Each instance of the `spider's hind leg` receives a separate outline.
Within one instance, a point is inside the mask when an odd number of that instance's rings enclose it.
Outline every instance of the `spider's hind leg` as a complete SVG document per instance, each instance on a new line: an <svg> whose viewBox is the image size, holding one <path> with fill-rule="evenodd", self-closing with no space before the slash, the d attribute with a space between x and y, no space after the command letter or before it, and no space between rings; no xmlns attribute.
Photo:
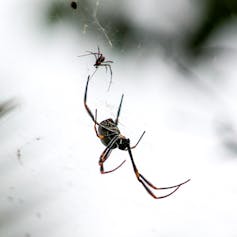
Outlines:
<svg viewBox="0 0 237 237"><path fill-rule="evenodd" d="M159 188L155 186L149 181L141 174L139 172L135 164L132 154L131 149L129 144L128 147L128 151L132 164L135 174L138 180L143 186L146 190L152 197L156 199L160 199L165 198L171 195L177 191L181 186L190 181L190 179L189 179L184 182L177 185L167 187ZM174 190L167 194L162 196L157 196L153 193L149 187L150 187L156 190L171 189L175 188L174 189Z"/></svg>

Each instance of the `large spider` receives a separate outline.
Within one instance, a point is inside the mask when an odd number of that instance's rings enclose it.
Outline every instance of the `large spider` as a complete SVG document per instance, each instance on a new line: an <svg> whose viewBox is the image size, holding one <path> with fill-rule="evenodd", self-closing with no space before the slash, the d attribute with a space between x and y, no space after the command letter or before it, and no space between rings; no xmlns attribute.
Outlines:
<svg viewBox="0 0 237 237"><path fill-rule="evenodd" d="M105 68L107 73L107 71L109 67L111 78L110 76L110 80L108 89L109 91L112 81L112 69L110 64L114 62L110 60L105 61L105 57L100 51L99 47L98 46L98 50L97 52L87 51L85 51L89 53L87 54L86 54L78 56L79 57L87 56L90 55L94 55L96 61L95 62L94 67L96 68L94 72L91 77L93 77L93 76L97 70L99 68L97 67L104 66Z"/></svg>
<svg viewBox="0 0 237 237"><path fill-rule="evenodd" d="M118 166L112 170L106 171L104 169L104 163L110 155L113 149L118 148L118 149L128 151L131 161L133 169L138 180L143 186L146 190L153 198L158 199L165 198L171 195L175 192L184 184L190 181L190 178L184 182L177 185L166 187L156 187L141 174L138 170L135 164L131 150L135 148L138 144L142 138L146 131L144 131L135 145L133 146L130 145L130 140L121 134L118 126L118 122L122 104L123 100L123 94L118 108L117 115L115 120L111 119L111 118L104 120L100 123L97 122L97 109L94 116L87 104L87 94L90 77L89 75L88 77L85 90L84 99L84 106L94 123L94 127L96 135L106 147L102 153L100 157L99 162L100 170L101 174L111 173L121 167L125 161L125 160ZM157 196L152 192L150 188L157 190L175 189L166 195L162 196ZM98 130L96 129L98 125Z"/></svg>

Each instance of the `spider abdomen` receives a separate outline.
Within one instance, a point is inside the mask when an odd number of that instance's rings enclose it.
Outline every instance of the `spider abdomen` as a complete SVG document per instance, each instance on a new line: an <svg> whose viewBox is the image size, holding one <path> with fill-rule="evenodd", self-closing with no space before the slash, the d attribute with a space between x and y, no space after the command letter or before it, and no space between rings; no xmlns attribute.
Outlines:
<svg viewBox="0 0 237 237"><path fill-rule="evenodd" d="M98 127L98 132L101 137L101 142L106 146L108 146L112 140L120 134L120 132L117 126L113 120L111 119L107 119L103 121L102 121ZM115 141L113 145L112 144L111 149L114 149L118 147L117 141Z"/></svg>

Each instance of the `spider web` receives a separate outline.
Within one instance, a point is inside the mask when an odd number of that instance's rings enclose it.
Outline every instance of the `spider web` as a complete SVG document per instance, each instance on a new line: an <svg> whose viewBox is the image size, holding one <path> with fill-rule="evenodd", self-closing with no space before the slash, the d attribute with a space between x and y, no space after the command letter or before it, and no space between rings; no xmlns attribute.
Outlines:
<svg viewBox="0 0 237 237"><path fill-rule="evenodd" d="M110 39L107 33L106 32L105 28L101 25L97 17L97 13L100 1L99 3L99 0L97 0L96 2L96 6L93 16L95 21L95 25L96 23L98 27L104 35L105 37L105 38L110 46L113 47L112 41Z"/></svg>
<svg viewBox="0 0 237 237"><path fill-rule="evenodd" d="M113 46L112 40L108 33L109 24L106 22L107 26L101 22L100 17L103 16L103 11L104 4L99 0L88 1L84 0L78 1L60 0L62 1L54 1L49 5L47 15L48 23L56 23L67 22L71 25L73 25L79 30L80 34L87 35L94 34L97 40L99 37L102 44L103 40L108 46L112 48ZM71 5L72 2L76 4L76 8L73 8Z"/></svg>

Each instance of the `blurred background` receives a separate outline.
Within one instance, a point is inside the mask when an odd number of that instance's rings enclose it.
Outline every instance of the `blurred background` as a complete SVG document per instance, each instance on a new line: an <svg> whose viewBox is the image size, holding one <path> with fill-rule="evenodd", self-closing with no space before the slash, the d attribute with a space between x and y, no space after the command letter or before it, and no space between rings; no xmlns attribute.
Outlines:
<svg viewBox="0 0 237 237"><path fill-rule="evenodd" d="M150 0L143 1L83 0L72 1L66 0L2 1L0 11L0 43L2 60L0 66L0 174L0 236L6 237L77 236L108 236L143 237L198 236L236 237L237 189L236 181L237 151L237 85L236 78L237 48L237 2L233 0L178 0L172 1ZM100 175L98 164L99 156L105 148L95 135L93 124L83 105L83 98L87 76L93 73L95 60L93 55L81 57L87 50L96 52L98 46L106 59L113 61L112 68L113 73L111 89L107 90L111 75L103 68L98 68L90 82L88 93L88 104L93 112L98 108L98 120L115 117L122 92L124 97L119 126L121 131L134 145L144 129L147 132L133 153L134 158L140 172L155 185L160 187L174 185L191 178L191 182L183 186L173 195L166 199L154 200L136 180L127 151L114 150L106 163L106 169L111 169L127 158L124 166L112 174ZM156 195L165 195L164 191L156 191Z"/></svg>

